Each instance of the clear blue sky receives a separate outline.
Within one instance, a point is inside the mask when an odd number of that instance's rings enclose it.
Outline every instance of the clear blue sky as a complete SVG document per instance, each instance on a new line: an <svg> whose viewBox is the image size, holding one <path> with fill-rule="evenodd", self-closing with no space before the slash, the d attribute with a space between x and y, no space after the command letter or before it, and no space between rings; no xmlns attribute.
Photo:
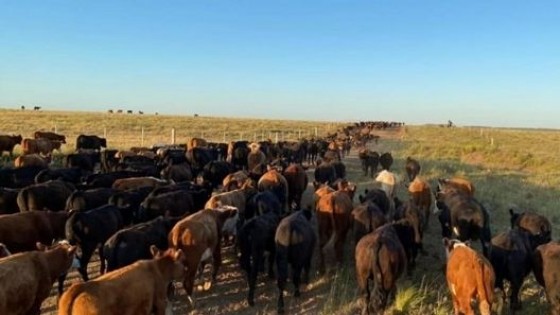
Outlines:
<svg viewBox="0 0 560 315"><path fill-rule="evenodd" d="M350 1L219 0L181 1L44 1L0 0L0 107L40 105L47 109L73 109L105 111L112 107L150 112L230 116L330 120L396 120L413 124L446 122L449 118L459 125L476 125L560 128L560 1L430 1L418 0Z"/></svg>

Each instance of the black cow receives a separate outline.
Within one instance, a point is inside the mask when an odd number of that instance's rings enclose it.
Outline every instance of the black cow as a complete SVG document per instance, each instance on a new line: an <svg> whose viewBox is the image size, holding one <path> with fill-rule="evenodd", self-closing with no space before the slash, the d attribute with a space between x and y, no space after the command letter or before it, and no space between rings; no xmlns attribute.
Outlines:
<svg viewBox="0 0 560 315"><path fill-rule="evenodd" d="M162 250L168 249L168 235L172 228L181 218L167 218L159 217L147 222L135 225L119 231L111 236L104 244L104 254L106 261L106 273L131 264L141 259L151 259L150 246L154 245Z"/></svg>
<svg viewBox="0 0 560 315"><path fill-rule="evenodd" d="M393 163L393 158L391 154L392 153L387 152L382 154L381 154L379 158L379 164L380 164L382 169L385 170L389 171Z"/></svg>
<svg viewBox="0 0 560 315"><path fill-rule="evenodd" d="M337 173L335 168L333 164L331 163L325 162L321 162L323 163L318 164L314 171L314 181L320 183L334 183L337 177Z"/></svg>
<svg viewBox="0 0 560 315"><path fill-rule="evenodd" d="M405 168L409 181L411 181L412 182L419 173L421 169L421 167L418 161L410 157L407 157L405 164Z"/></svg>
<svg viewBox="0 0 560 315"><path fill-rule="evenodd" d="M86 179L86 184L91 188L98 188L105 187L110 188L117 179L134 177L138 177L145 176L145 173L141 172L131 171L115 171L115 172L96 174L89 175Z"/></svg>
<svg viewBox="0 0 560 315"><path fill-rule="evenodd" d="M193 175L192 170L189 164L185 162L180 164L173 164L169 165L162 169L161 174L161 178L167 180L172 180L175 182L189 181L193 179Z"/></svg>
<svg viewBox="0 0 560 315"><path fill-rule="evenodd" d="M19 189L15 189L0 187L0 214L8 214L20 212L17 203L17 196L19 192Z"/></svg>
<svg viewBox="0 0 560 315"><path fill-rule="evenodd" d="M496 277L495 286L501 289L505 298L504 284L504 280L508 280L511 284L510 299L510 314L515 311L521 309L521 303L519 299L519 291L523 283L524 279L532 270L532 254L536 247L532 247L530 241L528 232L516 227L506 232L499 234L493 238L491 242L490 261L494 269Z"/></svg>
<svg viewBox="0 0 560 315"><path fill-rule="evenodd" d="M284 304L283 293L288 275L288 265L291 265L292 275L292 282L294 286L294 297L300 297L300 292L299 288L300 282L301 272L304 271L303 280L304 284L309 282L309 275L314 248L316 241L315 233L310 222L312 215L310 208L300 211L298 211L281 220L276 230L275 238L276 248L276 261L278 276L277 282L278 288L278 313L284 313Z"/></svg>
<svg viewBox="0 0 560 315"><path fill-rule="evenodd" d="M343 162L339 161L334 161L336 162L332 162L333 167L334 165L335 171L335 180L340 179L345 179L346 177L346 167Z"/></svg>
<svg viewBox="0 0 560 315"><path fill-rule="evenodd" d="M237 238L240 255L239 259L241 268L246 272L247 276L249 289L247 299L249 305L254 306L254 294L258 272L264 259L264 252L269 251L268 262L268 274L271 279L273 276L273 265L275 258L275 232L281 218L282 208L281 204L273 193L267 191L255 195L247 205L245 213L240 218L238 224L242 225L238 230L238 238ZM250 217L248 212L255 216L247 220Z"/></svg>
<svg viewBox="0 0 560 315"><path fill-rule="evenodd" d="M4 135L0 135L0 155L2 155L4 151L10 152L9 153L9 155L12 156L15 145L20 144L21 144L22 140L22 139L21 135L14 136Z"/></svg>
<svg viewBox="0 0 560 315"><path fill-rule="evenodd" d="M228 147L228 156L230 154L231 162L237 170L248 170L248 155L250 151L248 147L248 141L237 141L232 144L230 149Z"/></svg>
<svg viewBox="0 0 560 315"><path fill-rule="evenodd" d="M390 201L385 192L380 189L377 188L369 190L366 189L363 196L361 195L358 196L360 203L371 202L375 204L381 211L385 216L389 213L391 205Z"/></svg>
<svg viewBox="0 0 560 315"><path fill-rule="evenodd" d="M20 168L12 169L9 168L5 169L0 169L0 180L1 186L5 187L14 188L21 188L26 187L35 183L35 178L39 172L46 168L42 166L25 166Z"/></svg>
<svg viewBox="0 0 560 315"><path fill-rule="evenodd" d="M209 182L212 188L215 189L222 184L224 178L229 174L234 172L235 170L234 166L230 163L225 161L211 161L203 167L202 171L199 175L203 180Z"/></svg>
<svg viewBox="0 0 560 315"><path fill-rule="evenodd" d="M100 150L102 147L105 148L107 147L107 142L105 138L102 138L95 135L79 135L76 140L76 149L78 150L83 149L87 149Z"/></svg>
<svg viewBox="0 0 560 315"><path fill-rule="evenodd" d="M141 187L141 188L132 190L118 191L109 197L108 202L109 205L113 205L119 208L122 212L132 214L133 218L133 223L140 223L140 220L138 212L141 204L152 191L152 187Z"/></svg>
<svg viewBox="0 0 560 315"><path fill-rule="evenodd" d="M114 171L115 171L119 163L119 159L116 156L116 152L117 154L118 150L112 149L108 149L100 152L100 160L101 168L102 172L107 173Z"/></svg>
<svg viewBox="0 0 560 315"><path fill-rule="evenodd" d="M440 212L438 218L442 228L442 237L451 238L453 232L460 241L475 240L480 239L482 246L484 255L488 258L491 236L489 221L489 214L482 204L472 197L456 189L451 188L447 188L436 193L436 206Z"/></svg>
<svg viewBox="0 0 560 315"><path fill-rule="evenodd" d="M68 154L64 159L63 165L68 168L76 167L88 172L93 172L96 164L100 162L100 153L96 151L91 152L80 152L76 153Z"/></svg>
<svg viewBox="0 0 560 315"><path fill-rule="evenodd" d="M372 232L377 228L383 225L387 222L385 215L378 205L371 201L367 201L360 205L359 205L352 210L353 231L355 244L357 244L362 237Z"/></svg>
<svg viewBox="0 0 560 315"><path fill-rule="evenodd" d="M66 211L72 211L70 210L81 211L85 211L100 207L107 204L109 199L115 192L115 190L111 188L96 188L91 190L79 191L74 191L68 198L66 204Z"/></svg>
<svg viewBox="0 0 560 315"><path fill-rule="evenodd" d="M52 141L57 141L65 144L66 142L66 137L63 135L52 132L48 132L36 131L34 134L34 139L39 139L43 138L44 139L48 139Z"/></svg>
<svg viewBox="0 0 560 315"><path fill-rule="evenodd" d="M154 219L159 216L172 217L178 217L195 212L201 209L195 209L192 196L190 192L185 190L180 190L178 191L170 192L157 195L149 195L141 204L139 211L139 220L142 222Z"/></svg>
<svg viewBox="0 0 560 315"><path fill-rule="evenodd" d="M20 212L35 210L42 210L61 211L65 209L66 201L75 189L75 188L72 184L58 180L32 185L21 189L18 194L17 201Z"/></svg>
<svg viewBox="0 0 560 315"><path fill-rule="evenodd" d="M101 267L100 272L103 273L105 269L105 262L103 249L103 245L110 237L124 226L123 216L117 207L108 205L82 212L72 212L66 223L65 230L66 239L73 245L79 245L83 254L79 257L80 263L79 271L84 281L88 281L87 266L95 249L99 246L99 255L101 263Z"/></svg>
<svg viewBox="0 0 560 315"><path fill-rule="evenodd" d="M83 173L82 169L78 168L61 168L59 169L45 169L39 172L35 178L35 182L38 184L53 180L60 180L77 185L82 182Z"/></svg>
<svg viewBox="0 0 560 315"><path fill-rule="evenodd" d="M377 170L379 162L379 154L374 151L364 150L360 152L359 153L359 158L361 162L362 168L364 172L364 176L368 176L373 177L375 173Z"/></svg>

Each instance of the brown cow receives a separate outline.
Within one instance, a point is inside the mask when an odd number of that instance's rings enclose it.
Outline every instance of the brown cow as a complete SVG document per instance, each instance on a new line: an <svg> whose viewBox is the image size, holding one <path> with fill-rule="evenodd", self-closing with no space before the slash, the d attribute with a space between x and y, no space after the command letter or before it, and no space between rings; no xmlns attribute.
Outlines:
<svg viewBox="0 0 560 315"><path fill-rule="evenodd" d="M396 281L403 273L406 268L407 260L405 252L394 227L389 223L362 237L356 246L355 255L357 282L361 292L366 297L362 314L382 314L385 309L390 295L396 294ZM374 284L372 294L369 284L370 279ZM373 301L369 300L373 295Z"/></svg>
<svg viewBox="0 0 560 315"><path fill-rule="evenodd" d="M229 174L224 178L222 183L223 185L223 190L225 191L229 191L241 188L248 179L249 181L249 176L248 172L241 170L234 173Z"/></svg>
<svg viewBox="0 0 560 315"><path fill-rule="evenodd" d="M208 144L206 140L205 139L193 137L194 138L189 139L187 149L189 149L197 147L208 147Z"/></svg>
<svg viewBox="0 0 560 315"><path fill-rule="evenodd" d="M221 247L220 243L222 227L226 225L231 225L225 221L231 220L236 221L238 218L238 212L236 208L232 207L226 207L215 209L204 209L183 219L176 224L169 234L168 239L170 248L181 249L188 254L185 258L186 273L183 282L183 286L188 296L190 303L194 305L192 297L195 277L200 266L203 271L205 263L209 260L212 261L213 268L211 282L205 282L205 288L210 288L212 281L216 279L217 273L221 263Z"/></svg>
<svg viewBox="0 0 560 315"><path fill-rule="evenodd" d="M418 209L421 217L421 222L424 230L427 229L429 222L430 210L432 206L432 192L428 183L416 176L410 184L408 188L409 195L412 202Z"/></svg>
<svg viewBox="0 0 560 315"><path fill-rule="evenodd" d="M113 183L112 188L116 190L122 191L134 189L139 189L143 187L151 187L153 188L165 185L169 182L153 177L131 177L129 178L124 178L118 179Z"/></svg>
<svg viewBox="0 0 560 315"><path fill-rule="evenodd" d="M47 168L50 162L50 158L48 157L43 157L39 154L29 154L25 155L21 155L16 158L14 162L15 169L16 168L18 168L30 166L35 166L45 168Z"/></svg>
<svg viewBox="0 0 560 315"><path fill-rule="evenodd" d="M546 295L548 300L551 305L551 315L560 315L560 242L549 242L549 243L538 246L533 255L533 272L538 283L545 288Z"/></svg>
<svg viewBox="0 0 560 315"><path fill-rule="evenodd" d="M36 248L36 242L50 244L55 239L60 239L64 238L65 224L68 214L64 212L32 211L31 212L17 213L14 214L0 215L0 242L4 244L13 253L32 250Z"/></svg>
<svg viewBox="0 0 560 315"><path fill-rule="evenodd" d="M351 224L351 213L353 209L353 204L352 200L356 187L352 186L339 185L339 190L331 192L325 189L320 189L319 191L323 190L322 195L318 200L315 207L317 216L319 234L320 264L319 268L321 273L325 271L325 256L323 251L330 249L330 246L334 246L334 252L337 263L342 264L343 260L343 248L346 236Z"/></svg>
<svg viewBox="0 0 560 315"><path fill-rule="evenodd" d="M51 155L54 150L60 151L61 146L62 142L58 141L54 141L47 139L42 138L40 139L23 139L22 145L24 154L29 154L40 153L44 155Z"/></svg>
<svg viewBox="0 0 560 315"><path fill-rule="evenodd" d="M73 265L76 248L66 242L56 245L49 249L40 243L36 244L40 251L33 251L13 255L0 259L0 282L2 285L0 288L0 314L9 315L39 315L42 302L50 295L51 288L60 275L65 273Z"/></svg>
<svg viewBox="0 0 560 315"><path fill-rule="evenodd" d="M265 167L267 160L265 153L260 150L260 144L254 142L249 145L250 152L248 154L247 159L248 171L257 174L262 174L263 170Z"/></svg>
<svg viewBox="0 0 560 315"><path fill-rule="evenodd" d="M491 307L493 300L495 276L493 268L489 261L480 254L458 240L451 240L444 238L444 244L448 258L447 263L446 276L448 285L451 292L455 314L475 315L471 305L471 301L477 298L481 315L490 315Z"/></svg>
<svg viewBox="0 0 560 315"><path fill-rule="evenodd" d="M295 209L297 210L301 209L301 202L303 194L307 188L308 182L308 178L304 168L299 164L293 164L289 165L284 171L283 174L288 184L288 205L291 209Z"/></svg>
<svg viewBox="0 0 560 315"><path fill-rule="evenodd" d="M380 208L373 202L368 201L364 203L359 205L353 209L351 213L352 217L353 225L354 239L356 245L362 237L371 232L372 232L379 227L387 223L385 216Z"/></svg>
<svg viewBox="0 0 560 315"><path fill-rule="evenodd" d="M284 210L288 210L288 203L287 205L288 197L288 184L285 177L275 169L269 169L266 173L262 175L257 184L259 191L263 191L268 190L272 191L276 196L282 205Z"/></svg>
<svg viewBox="0 0 560 315"><path fill-rule="evenodd" d="M66 143L66 137L63 135L52 132L48 132L36 131L34 134L34 139L39 139L44 138L42 139L47 139L60 142L64 144Z"/></svg>
<svg viewBox="0 0 560 315"><path fill-rule="evenodd" d="M212 196L206 203L204 209L212 209L217 208L221 206L232 206L237 208L240 214L244 214L247 201L250 197L256 193L256 189L251 185L251 182L246 182L242 188L227 192L217 194Z"/></svg>
<svg viewBox="0 0 560 315"><path fill-rule="evenodd" d="M133 264L105 274L93 280L83 283L74 283L62 296L59 301L58 315L148 315L152 314L163 315L167 313L165 309L172 307L167 301L167 286L173 280L182 278L185 271L182 263L184 256L183 251L170 249L161 253L153 244L150 249L155 259L137 261Z"/></svg>

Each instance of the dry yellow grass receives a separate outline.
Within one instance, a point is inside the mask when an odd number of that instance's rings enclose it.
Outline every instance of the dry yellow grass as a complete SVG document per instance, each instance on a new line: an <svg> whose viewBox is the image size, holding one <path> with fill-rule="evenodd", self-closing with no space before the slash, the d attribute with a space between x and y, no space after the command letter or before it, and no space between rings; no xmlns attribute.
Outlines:
<svg viewBox="0 0 560 315"><path fill-rule="evenodd" d="M243 139L252 141L265 139L269 138L273 140L295 140L301 137L310 137L316 134L325 135L346 124L303 120L277 120L212 117L176 116L165 115L113 114L97 112L90 112L10 110L2 109L0 113L0 134L20 134L24 137L33 137L33 133L38 130L53 131L66 135L68 143L62 148L67 153L75 148L75 139L80 134L93 134L106 137L111 148L125 149L134 146L150 146L154 144L171 142L171 129L175 128L176 143L186 143L190 137L202 137L212 141L222 142Z"/></svg>

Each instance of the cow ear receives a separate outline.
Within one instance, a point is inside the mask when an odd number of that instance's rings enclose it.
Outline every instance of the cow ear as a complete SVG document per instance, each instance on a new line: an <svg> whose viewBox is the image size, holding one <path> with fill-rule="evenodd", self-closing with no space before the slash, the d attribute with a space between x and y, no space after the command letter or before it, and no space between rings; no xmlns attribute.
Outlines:
<svg viewBox="0 0 560 315"><path fill-rule="evenodd" d="M468 247L472 247L472 244L470 240L468 240L463 243Z"/></svg>
<svg viewBox="0 0 560 315"><path fill-rule="evenodd" d="M153 257L157 257L156 256L159 252L159 250L155 245L151 245L150 248L150 252Z"/></svg>
<svg viewBox="0 0 560 315"><path fill-rule="evenodd" d="M45 245L40 242L38 242L37 241L36 246L39 251L46 251L48 248L49 247Z"/></svg>

